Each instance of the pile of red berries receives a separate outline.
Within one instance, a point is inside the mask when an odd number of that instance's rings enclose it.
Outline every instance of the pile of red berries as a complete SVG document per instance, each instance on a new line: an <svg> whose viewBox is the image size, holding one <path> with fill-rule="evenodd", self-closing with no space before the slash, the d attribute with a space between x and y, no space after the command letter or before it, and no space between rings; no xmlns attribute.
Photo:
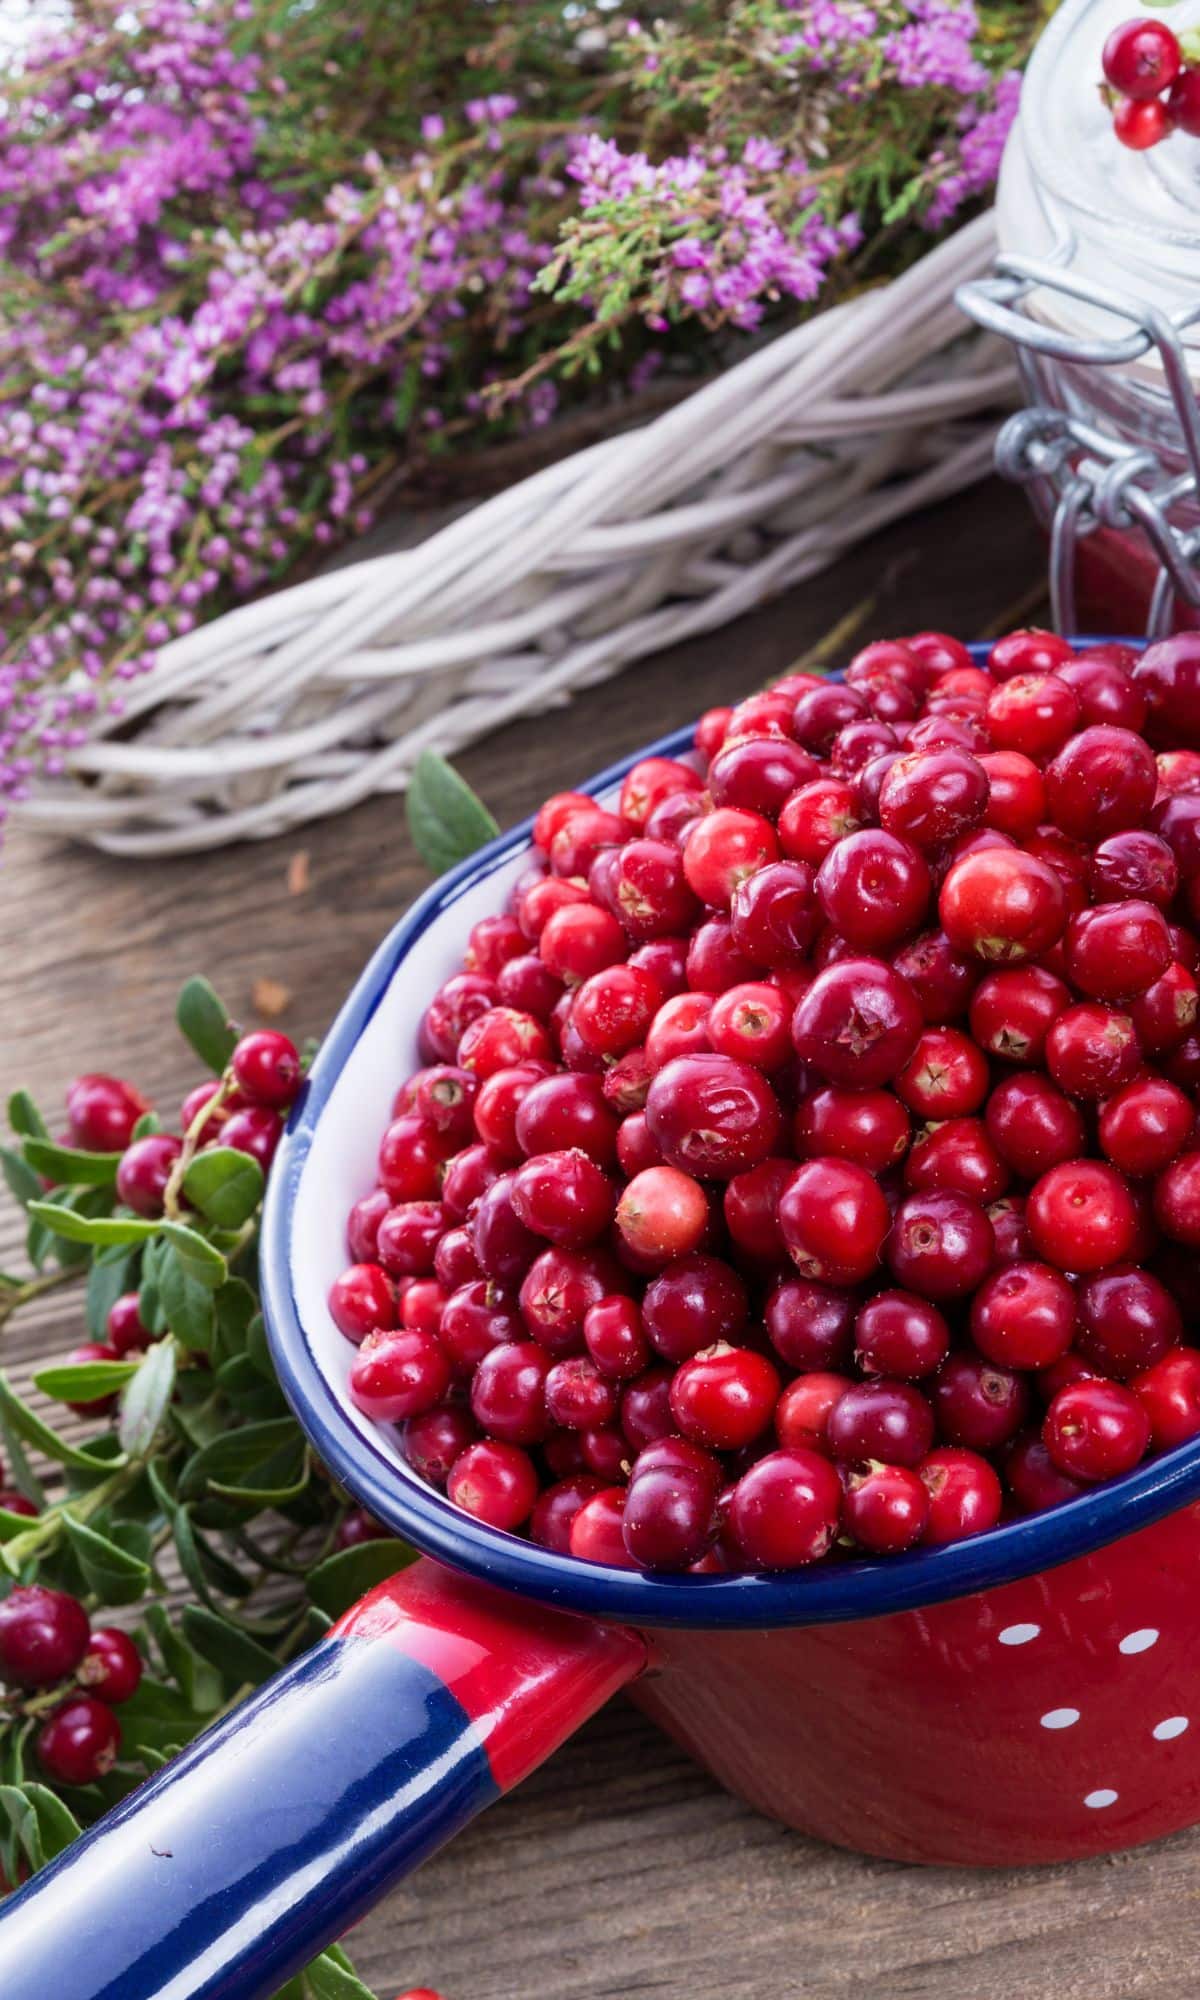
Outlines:
<svg viewBox="0 0 1200 2000"><path fill-rule="evenodd" d="M1184 46L1169 26L1158 19L1131 19L1114 29L1105 42L1102 55L1103 74L1112 96L1113 130L1122 144L1133 150L1149 150L1177 128L1194 137L1200 135L1200 66L1186 62Z"/></svg>
<svg viewBox="0 0 1200 2000"><path fill-rule="evenodd" d="M74 1787L93 1783L111 1768L120 1752L121 1728L113 1709L133 1697L141 1681L143 1661L128 1634L114 1627L91 1628L85 1607L70 1594L38 1585L15 1587L0 1604L0 1678L14 1692L12 1698L31 1714L45 1714L36 1737L37 1756L49 1778ZM62 1698L46 1703L43 1692L52 1689Z"/></svg>
<svg viewBox="0 0 1200 2000"><path fill-rule="evenodd" d="M790 1568L843 1548L883 1553L951 1541L1076 1496L1200 1431L1200 1351L1182 1344L1183 1318L1200 1310L1200 1155L1194 1099L1200 1072L1200 636L1076 653L1054 634L1029 630L999 640L984 667L942 633L868 645L838 684L801 672L698 724L695 762L649 757L631 770L613 811L576 792L551 797L535 819L535 850L503 912L475 924L463 965L432 998L421 1025L422 1069L401 1086L378 1155L378 1182L348 1217L350 1266L331 1288L331 1315L356 1348L349 1379L355 1404L382 1424L403 1423L403 1449L416 1472L482 1521L593 1560L655 1568Z"/></svg>

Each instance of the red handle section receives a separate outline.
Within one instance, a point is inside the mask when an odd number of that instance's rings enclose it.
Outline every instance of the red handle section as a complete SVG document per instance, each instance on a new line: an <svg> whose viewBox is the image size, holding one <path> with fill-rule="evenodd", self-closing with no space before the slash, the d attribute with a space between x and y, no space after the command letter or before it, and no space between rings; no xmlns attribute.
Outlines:
<svg viewBox="0 0 1200 2000"><path fill-rule="evenodd" d="M647 1640L629 1628L602 1625L520 1599L457 1574L423 1558L373 1590L334 1626L334 1636L384 1639L434 1672L462 1705L482 1739L496 1784L505 1791L519 1783L619 1688L639 1675L647 1664Z"/></svg>

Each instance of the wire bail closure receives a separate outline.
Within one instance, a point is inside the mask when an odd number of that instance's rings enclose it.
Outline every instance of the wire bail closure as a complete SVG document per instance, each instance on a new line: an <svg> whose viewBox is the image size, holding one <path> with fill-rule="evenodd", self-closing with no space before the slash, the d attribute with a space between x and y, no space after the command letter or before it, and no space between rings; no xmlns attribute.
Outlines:
<svg viewBox="0 0 1200 2000"><path fill-rule="evenodd" d="M993 462L1003 478L1029 487L1034 508L1050 530L1049 580L1054 626L1063 633L1078 630L1075 579L1079 544L1101 527L1139 533L1158 559L1145 635L1156 639L1169 633L1177 601L1200 613L1200 405L1189 371L1182 333L1200 319L1200 302L1170 315L1144 298L1111 290L1071 271L1075 238L1066 233L1045 259L998 254L991 275L963 283L956 292L957 306L979 326L1008 340L1015 350L1027 407L1005 421L997 437ZM1163 388L1146 391L1160 405L1164 425L1174 410L1182 469L1173 472L1155 451L1072 409L1070 390L1060 381L1059 367L1124 370L1154 351L1162 368ZM1123 330L1109 338L1073 336L1037 312L1034 302L1039 294L1070 300L1112 317Z"/></svg>

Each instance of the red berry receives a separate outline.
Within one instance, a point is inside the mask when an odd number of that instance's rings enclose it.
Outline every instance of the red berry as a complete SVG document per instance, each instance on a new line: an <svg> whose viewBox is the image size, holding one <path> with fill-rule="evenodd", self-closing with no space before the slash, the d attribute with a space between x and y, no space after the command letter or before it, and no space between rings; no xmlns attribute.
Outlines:
<svg viewBox="0 0 1200 2000"><path fill-rule="evenodd" d="M812 756L795 742L777 736L755 735L729 739L713 759L707 775L708 790L716 807L740 808L772 820L777 819L782 807L795 790L818 776L820 767Z"/></svg>
<svg viewBox="0 0 1200 2000"><path fill-rule="evenodd" d="M991 1451L1010 1440L1023 1425L1029 1406L1029 1392L1025 1375L986 1360L979 1354L964 1350L951 1353L929 1389L940 1434L952 1444L965 1446L977 1451Z"/></svg>
<svg viewBox="0 0 1200 2000"><path fill-rule="evenodd" d="M990 848L955 862L942 886L939 899L939 919L952 945L985 960L1006 961L1040 957L1060 936L1066 913L1066 898L1059 877L1044 863L1017 848Z"/></svg>
<svg viewBox="0 0 1200 2000"><path fill-rule="evenodd" d="M602 1488L575 1513L570 1530L570 1553L577 1558L613 1567L634 1568L638 1565L626 1547L622 1531L627 1489L617 1484Z"/></svg>
<svg viewBox="0 0 1200 2000"><path fill-rule="evenodd" d="M1110 1381L1090 1378L1061 1389L1047 1411L1042 1430L1043 1441L1054 1465L1074 1478L1089 1481L1105 1480L1132 1469L1142 1458L1150 1441L1150 1421L1142 1404L1132 1391Z"/></svg>
<svg viewBox="0 0 1200 2000"><path fill-rule="evenodd" d="M80 1365L93 1362L112 1362L120 1359L116 1349L106 1344L88 1341L81 1343L71 1350L66 1357L68 1363ZM116 1394L103 1394L88 1399L71 1401L66 1406L76 1414L95 1418L116 1408L117 1398Z"/></svg>
<svg viewBox="0 0 1200 2000"><path fill-rule="evenodd" d="M621 1237L638 1255L660 1263L681 1257L700 1247L709 1225L709 1208L704 1189L696 1179L676 1168L664 1165L652 1167L634 1176L622 1192L616 1211L616 1224Z"/></svg>
<svg viewBox="0 0 1200 2000"><path fill-rule="evenodd" d="M1086 1126L1077 1106L1046 1077L1036 1072L1019 1072L1001 1081L988 1100L985 1116L986 1131L1001 1158L1021 1179L1034 1180L1054 1166L1078 1157L1086 1143Z"/></svg>
<svg viewBox="0 0 1200 2000"><path fill-rule="evenodd" d="M933 1373L945 1359L951 1344L950 1329L943 1315L929 1302L903 1290L881 1290L859 1310L854 1324L855 1360L864 1373L903 1380L918 1380Z"/></svg>
<svg viewBox="0 0 1200 2000"><path fill-rule="evenodd" d="M1000 1519L1003 1498L1000 1481L990 1463L974 1451L954 1445L941 1446L928 1453L917 1470L928 1496L928 1514L921 1540L927 1545L944 1545L993 1528Z"/></svg>
<svg viewBox="0 0 1200 2000"><path fill-rule="evenodd" d="M1152 100L1173 83L1181 68L1182 56L1179 41L1169 26L1155 19L1135 19L1126 21L1112 30L1103 46L1102 65L1106 80L1124 96L1136 100Z"/></svg>
<svg viewBox="0 0 1200 2000"><path fill-rule="evenodd" d="M779 859L779 844L772 824L759 813L720 806L691 826L683 853L683 868L689 886L702 902L717 909L727 910L738 885L760 868Z"/></svg>
<svg viewBox="0 0 1200 2000"><path fill-rule="evenodd" d="M783 1392L776 1406L774 1422L779 1443L786 1448L802 1447L828 1457L832 1455L828 1434L828 1418L843 1396L854 1384L847 1375L817 1370L795 1378Z"/></svg>
<svg viewBox="0 0 1200 2000"><path fill-rule="evenodd" d="M162 1214L165 1190L173 1168L182 1150L181 1140L170 1134L150 1134L127 1145L117 1169L116 1188L119 1200L136 1214L148 1219L156 1219Z"/></svg>
<svg viewBox="0 0 1200 2000"><path fill-rule="evenodd" d="M605 1480L593 1474L576 1472L563 1478L540 1493L530 1516L528 1530L531 1540L559 1554L570 1553L571 1530L576 1516L583 1506L605 1488Z"/></svg>
<svg viewBox="0 0 1200 2000"><path fill-rule="evenodd" d="M452 1466L447 1483L448 1496L455 1505L493 1528L513 1531L528 1519L537 1497L539 1482L535 1467L527 1452L515 1445L486 1439L468 1446Z"/></svg>
<svg viewBox="0 0 1200 2000"><path fill-rule="evenodd" d="M884 954L918 930L926 919L933 886L928 865L916 845L880 828L866 828L839 839L822 860L816 879L817 898L828 921L856 952Z"/></svg>
<svg viewBox="0 0 1200 2000"><path fill-rule="evenodd" d="M841 1508L841 1484L832 1465L817 1453L798 1447L771 1452L756 1462L736 1483L729 1505L728 1531L745 1564L756 1570L791 1569L819 1559L827 1553L838 1530Z"/></svg>
<svg viewBox="0 0 1200 2000"><path fill-rule="evenodd" d="M1112 836L1097 847L1091 859L1090 886L1093 900L1098 903L1121 902L1131 898L1149 901L1161 909L1168 910L1178 888L1179 870L1170 846L1157 835L1145 829L1135 828Z"/></svg>
<svg viewBox="0 0 1200 2000"><path fill-rule="evenodd" d="M134 1292L123 1294L115 1300L107 1315L106 1328L109 1345L117 1356L123 1358L133 1352L145 1351L156 1336L141 1321L139 1295Z"/></svg>
<svg viewBox="0 0 1200 2000"><path fill-rule="evenodd" d="M551 1075L533 1086L521 1102L516 1115L516 1136L523 1153L531 1155L579 1148L604 1168L615 1163L618 1120L606 1102L599 1079L586 1075Z"/></svg>
<svg viewBox="0 0 1200 2000"><path fill-rule="evenodd" d="M671 1410L681 1431L694 1442L716 1450L736 1450L753 1442L768 1427L780 1389L779 1375L769 1360L753 1350L719 1343L683 1362L676 1372L670 1391Z"/></svg>
<svg viewBox="0 0 1200 2000"><path fill-rule="evenodd" d="M970 1332L975 1344L985 1358L1000 1365L1018 1369L1039 1369L1058 1359L1071 1345L1076 1323L1075 1297L1071 1285L1059 1272L1044 1264L1017 1262L993 1273L973 1296L970 1313Z"/></svg>
<svg viewBox="0 0 1200 2000"><path fill-rule="evenodd" d="M826 1438L834 1458L849 1463L878 1460L890 1464L914 1466L925 1456L933 1441L934 1417L925 1395L906 1382L872 1381L851 1385L831 1411L826 1424Z"/></svg>
<svg viewBox="0 0 1200 2000"><path fill-rule="evenodd" d="M1062 1470L1054 1462L1040 1436L1028 1434L1015 1439L1005 1459L1005 1473L1008 1486L1019 1508L1026 1513L1040 1512L1078 1498L1088 1490L1085 1484Z"/></svg>
<svg viewBox="0 0 1200 2000"><path fill-rule="evenodd" d="M644 1108L649 1131L668 1164L701 1177L725 1180L754 1165L776 1150L782 1127L781 1109L769 1084L755 1067L726 1056L700 1054L673 1059L653 1078Z"/></svg>
<svg viewBox="0 0 1200 2000"><path fill-rule="evenodd" d="M67 1089L66 1106L71 1144L82 1149L101 1152L123 1151L130 1145L135 1125L150 1108L149 1103L133 1085L119 1078L102 1074L86 1074L74 1080Z"/></svg>
<svg viewBox="0 0 1200 2000"><path fill-rule="evenodd" d="M539 1442L545 1435L550 1419L547 1411L546 1386L552 1365L548 1353L537 1341L525 1339L493 1346L477 1363L471 1386L471 1410L482 1431L511 1444L528 1445Z"/></svg>
<svg viewBox="0 0 1200 2000"><path fill-rule="evenodd" d="M1046 771L1047 806L1053 822L1066 833L1082 840L1099 841L1129 828L1140 826L1149 814L1157 788L1157 771L1153 754L1141 737L1131 730L1102 725L1085 729L1068 742Z"/></svg>
<svg viewBox="0 0 1200 2000"><path fill-rule="evenodd" d="M801 1161L828 1155L850 1161L874 1174L880 1174L904 1156L910 1140L910 1119L904 1107L891 1091L876 1089L855 1090L832 1087L805 1096L797 1107L793 1127L794 1150Z"/></svg>
<svg viewBox="0 0 1200 2000"><path fill-rule="evenodd" d="M523 1339L526 1331L514 1297L493 1281L477 1279L466 1282L450 1294L443 1309L437 1337L453 1366L462 1374L470 1374L487 1353L499 1343Z"/></svg>
<svg viewBox="0 0 1200 2000"><path fill-rule="evenodd" d="M1056 673L1061 664L1071 659L1072 651L1069 643L1056 634L1035 627L1007 633L992 646L988 659L988 668L995 680L1005 682L1019 675Z"/></svg>
<svg viewBox="0 0 1200 2000"><path fill-rule="evenodd" d="M1140 1065L1142 1052L1130 1015L1096 1003L1084 1003L1067 1009L1053 1022L1046 1039L1046 1061L1053 1079L1071 1096L1086 1100L1106 1098L1132 1079Z"/></svg>
<svg viewBox="0 0 1200 2000"><path fill-rule="evenodd" d="M130 1699L139 1686L143 1670L141 1655L131 1638L124 1631L111 1627L100 1627L92 1631L85 1654L77 1669L77 1678L96 1698L117 1706Z"/></svg>
<svg viewBox="0 0 1200 2000"><path fill-rule="evenodd" d="M1098 1126L1101 1148L1117 1170L1134 1177L1161 1172L1185 1148L1195 1122L1195 1110L1187 1094L1165 1079L1148 1074L1133 1080L1103 1105Z"/></svg>
<svg viewBox="0 0 1200 2000"><path fill-rule="evenodd" d="M957 1019L965 1013L979 974L977 962L955 951L941 930L925 932L902 948L894 960L894 969L914 994L926 1022L933 1025Z"/></svg>
<svg viewBox="0 0 1200 2000"><path fill-rule="evenodd" d="M623 782L619 802L620 817L636 827L642 827L659 804L669 796L680 793L698 792L704 788L698 774L690 766L675 759L652 757L639 760L627 774Z"/></svg>
<svg viewBox="0 0 1200 2000"><path fill-rule="evenodd" d="M586 1153L576 1150L538 1155L526 1161L516 1172L511 1188L514 1213L526 1228L558 1245L581 1249L605 1233L614 1216L615 1190L607 1176Z"/></svg>
<svg viewBox="0 0 1200 2000"><path fill-rule="evenodd" d="M283 1122L278 1113L264 1106L248 1105L231 1114L222 1127L219 1136L222 1145L247 1154L256 1160L265 1173L269 1169L283 1131Z"/></svg>
<svg viewBox="0 0 1200 2000"><path fill-rule="evenodd" d="M331 1315L340 1332L357 1344L375 1330L394 1328L397 1324L396 1288L381 1266L373 1262L351 1266L336 1280L329 1293L328 1304Z"/></svg>
<svg viewBox="0 0 1200 2000"><path fill-rule="evenodd" d="M967 752L949 747L910 753L899 758L888 771L879 794L878 811L881 824L889 832L924 849L933 848L982 822L988 803L990 781L981 763Z"/></svg>
<svg viewBox="0 0 1200 2000"><path fill-rule="evenodd" d="M392 1278L428 1279L432 1272L438 1243L449 1226L450 1215L440 1202L416 1201L401 1204L391 1209L381 1222L376 1235L376 1255L379 1263Z"/></svg>
<svg viewBox="0 0 1200 2000"><path fill-rule="evenodd" d="M279 1031L267 1029L255 1031L242 1037L236 1045L231 1058L232 1071L240 1090L250 1102L280 1110L288 1108L295 1099L301 1084L301 1066L299 1053L290 1039Z"/></svg>
<svg viewBox="0 0 1200 2000"><path fill-rule="evenodd" d="M495 982L479 974L460 973L446 981L430 1003L423 1017L419 1038L424 1059L433 1063L456 1064L459 1041L470 1022L493 1007L497 998Z"/></svg>
<svg viewBox="0 0 1200 2000"><path fill-rule="evenodd" d="M778 1218L779 1200L793 1169L793 1162L786 1158L769 1159L726 1183L723 1198L724 1222L736 1248L752 1261L768 1264L781 1263L787 1254Z"/></svg>
<svg viewBox="0 0 1200 2000"><path fill-rule="evenodd" d="M444 1488L453 1465L458 1458L478 1437L478 1431L470 1412L458 1405L442 1404L409 1420L403 1426L401 1442L405 1458L419 1477L435 1487Z"/></svg>
<svg viewBox="0 0 1200 2000"><path fill-rule="evenodd" d="M1167 110L1172 123L1192 137L1200 135L1200 72L1194 67L1186 67L1174 80L1167 94Z"/></svg>
<svg viewBox="0 0 1200 2000"><path fill-rule="evenodd" d="M1186 1042L1195 1029L1200 1009L1200 990L1193 972L1177 959L1153 985L1131 1003L1129 1014L1138 1042L1147 1055L1157 1056L1169 1054Z"/></svg>
<svg viewBox="0 0 1200 2000"><path fill-rule="evenodd" d="M1148 101L1125 99L1118 104L1113 115L1113 127L1116 138L1128 149L1137 151L1148 150L1168 136L1173 126L1173 115L1167 104L1154 97Z"/></svg>
<svg viewBox="0 0 1200 2000"><path fill-rule="evenodd" d="M986 726L994 749L1019 752L1034 760L1052 757L1077 727L1080 717L1079 702L1073 690L1053 673L1022 673L1009 678L989 696L986 712Z"/></svg>
<svg viewBox="0 0 1200 2000"><path fill-rule="evenodd" d="M545 1409L551 1423L569 1430L596 1431L612 1424L618 1413L618 1392L612 1381L602 1373L589 1356L573 1356L553 1364L545 1378Z"/></svg>
<svg viewBox="0 0 1200 2000"><path fill-rule="evenodd" d="M649 1446L640 1453L631 1470L622 1521L623 1540L630 1555L645 1568L685 1570L702 1557L714 1539L716 1528L716 1502L721 1480L720 1461L689 1439L669 1438Z"/></svg>
<svg viewBox="0 0 1200 2000"><path fill-rule="evenodd" d="M797 1055L830 1083L866 1090L891 1081L909 1059L922 1031L922 1015L913 993L893 969L876 959L855 957L839 961L820 973L800 1000L793 1016L792 1033Z"/></svg>
<svg viewBox="0 0 1200 2000"><path fill-rule="evenodd" d="M902 1287L939 1302L966 1296L977 1288L993 1264L995 1241L991 1222L977 1202L953 1191L930 1191L909 1196L897 1210L883 1253L894 1277Z"/></svg>
<svg viewBox="0 0 1200 2000"><path fill-rule="evenodd" d="M78 1695L67 1700L48 1717L36 1736L36 1748L39 1760L46 1774L57 1783L83 1787L96 1781L111 1769L119 1753L121 1732L117 1719L104 1702L91 1695Z"/></svg>
<svg viewBox="0 0 1200 2000"><path fill-rule="evenodd" d="M769 1074L788 1064L792 1053L791 1028L792 1006L780 988L760 982L737 984L716 998L707 1019L707 1030L713 1051L751 1064Z"/></svg>
<svg viewBox="0 0 1200 2000"><path fill-rule="evenodd" d="M918 1473L903 1466L884 1463L849 1475L842 1508L846 1530L860 1547L872 1553L896 1553L911 1547L921 1539L929 1517L929 1493Z"/></svg>
<svg viewBox="0 0 1200 2000"><path fill-rule="evenodd" d="M651 1358L638 1305L630 1299L619 1294L602 1299L589 1307L584 1318L584 1337L588 1352L602 1374L614 1381L628 1381L636 1378L644 1372Z"/></svg>
<svg viewBox="0 0 1200 2000"><path fill-rule="evenodd" d="M1126 1378L1152 1366L1182 1339L1182 1322L1179 1309L1164 1285L1152 1274L1131 1265L1114 1265L1077 1285L1078 1328L1075 1350L1084 1363L1102 1375Z"/></svg>
<svg viewBox="0 0 1200 2000"><path fill-rule="evenodd" d="M1127 1257L1133 1244L1137 1220L1135 1204L1125 1179L1110 1166L1083 1159L1055 1166L1038 1180L1027 1199L1026 1222L1038 1257L1061 1270L1090 1273Z"/></svg>
<svg viewBox="0 0 1200 2000"><path fill-rule="evenodd" d="M583 1324L588 1308L620 1287L620 1272L607 1255L593 1250L582 1251L553 1246L542 1252L530 1265L520 1289L520 1310L531 1335L554 1355L583 1351Z"/></svg>
<svg viewBox="0 0 1200 2000"><path fill-rule="evenodd" d="M1175 1159L1158 1178L1154 1190L1154 1214L1160 1228L1171 1240L1193 1247L1200 1246L1200 1152L1188 1152Z"/></svg>
<svg viewBox="0 0 1200 2000"><path fill-rule="evenodd" d="M1146 1413L1150 1424L1152 1444L1156 1450L1169 1450L1200 1433L1200 1352L1193 1347L1177 1347L1133 1379L1130 1385Z"/></svg>
<svg viewBox="0 0 1200 2000"><path fill-rule="evenodd" d="M1132 1000L1162 976L1173 957L1165 918L1156 906L1141 899L1099 904L1072 917L1067 930L1065 945L1068 976L1078 989L1094 999L1116 1002Z"/></svg>
<svg viewBox="0 0 1200 2000"><path fill-rule="evenodd" d="M64 1592L37 1585L17 1585L0 1604L0 1676L11 1686L34 1688L51 1685L74 1674L87 1649L91 1630L87 1614L78 1600Z"/></svg>
<svg viewBox="0 0 1200 2000"><path fill-rule="evenodd" d="M1019 841L1032 834L1045 817L1045 787L1042 773L1031 758L1015 750L999 750L981 755L978 761L987 781L988 791L983 823Z"/></svg>
<svg viewBox="0 0 1200 2000"><path fill-rule="evenodd" d="M779 1222L788 1253L803 1275L833 1285L854 1285L863 1282L876 1269L891 1222L887 1203L874 1177L863 1168L847 1161L829 1157L811 1160L796 1169L784 1187L779 1206Z"/></svg>
<svg viewBox="0 0 1200 2000"><path fill-rule="evenodd" d="M906 1105L921 1117L940 1119L965 1117L979 1108L987 1094L989 1075L986 1059L969 1036L953 1028L929 1028L922 1034L907 1064L896 1076L894 1090Z"/></svg>

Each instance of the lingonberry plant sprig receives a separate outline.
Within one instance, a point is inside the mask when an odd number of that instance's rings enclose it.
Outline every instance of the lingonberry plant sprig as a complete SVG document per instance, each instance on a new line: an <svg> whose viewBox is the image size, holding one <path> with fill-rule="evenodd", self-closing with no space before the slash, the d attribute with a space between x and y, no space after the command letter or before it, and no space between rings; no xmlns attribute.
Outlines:
<svg viewBox="0 0 1200 2000"><path fill-rule="evenodd" d="M10 1099L14 1146L0 1150L0 1166L27 1219L28 1274L0 1279L0 1322L54 1289L75 1288L85 1339L37 1369L29 1396L0 1378L0 1765L0 1867L5 1887L15 1887L180 1747L313 1640L368 1585L406 1561L408 1553L344 1498L315 1459L283 1401L267 1352L256 1290L255 1245L264 1181L286 1111L302 1082L302 1057L287 1037L273 1029L238 1034L211 986L194 978L180 996L178 1023L211 1075L187 1094L172 1134L132 1083L100 1073L77 1077L66 1093L66 1137L56 1141L27 1092ZM288 2000L372 2000L337 1947L289 1985Z"/></svg>
<svg viewBox="0 0 1200 2000"><path fill-rule="evenodd" d="M1144 151L1157 145L1177 129L1195 137L1200 135L1200 36L1194 29L1177 35L1170 25L1156 18L1129 19L1112 30L1102 49L1102 67L1112 109L1114 134L1129 150Z"/></svg>

